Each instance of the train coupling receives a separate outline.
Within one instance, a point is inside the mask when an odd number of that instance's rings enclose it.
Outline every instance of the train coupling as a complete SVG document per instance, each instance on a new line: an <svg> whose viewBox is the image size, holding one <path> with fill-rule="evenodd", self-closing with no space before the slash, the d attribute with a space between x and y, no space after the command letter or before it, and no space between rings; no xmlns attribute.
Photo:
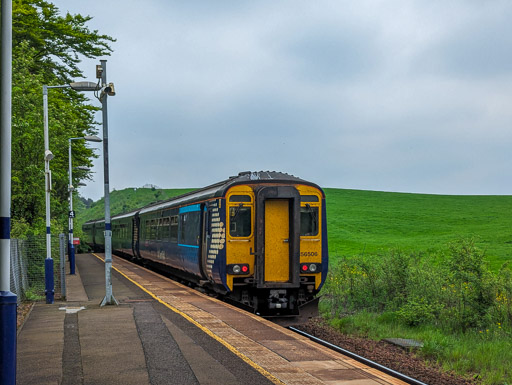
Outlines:
<svg viewBox="0 0 512 385"><path fill-rule="evenodd" d="M268 308L271 309L287 309L289 306L289 301L287 297L287 292L284 288L279 290L270 290L270 292L268 300Z"/></svg>

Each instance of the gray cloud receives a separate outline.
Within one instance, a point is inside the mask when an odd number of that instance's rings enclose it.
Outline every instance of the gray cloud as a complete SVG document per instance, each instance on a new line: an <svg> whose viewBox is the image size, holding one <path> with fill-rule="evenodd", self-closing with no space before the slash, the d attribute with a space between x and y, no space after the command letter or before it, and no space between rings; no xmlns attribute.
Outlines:
<svg viewBox="0 0 512 385"><path fill-rule="evenodd" d="M420 69L433 73L438 73L442 75L457 77L463 77L465 81L485 80L489 78L510 77L512 73L512 36L510 32L510 20L512 16L512 9L508 6L488 9L490 3L486 3L488 6L482 5L481 9L476 9L474 15L460 25L449 35L442 36L440 40L435 42L418 57L416 63Z"/></svg>
<svg viewBox="0 0 512 385"><path fill-rule="evenodd" d="M375 70L380 61L379 52L368 33L360 33L356 31L340 29L332 30L321 29L311 31L307 34L303 32L293 39L284 50L289 52L293 65L300 74L301 80L328 83L349 83L360 81L362 76L370 71Z"/></svg>

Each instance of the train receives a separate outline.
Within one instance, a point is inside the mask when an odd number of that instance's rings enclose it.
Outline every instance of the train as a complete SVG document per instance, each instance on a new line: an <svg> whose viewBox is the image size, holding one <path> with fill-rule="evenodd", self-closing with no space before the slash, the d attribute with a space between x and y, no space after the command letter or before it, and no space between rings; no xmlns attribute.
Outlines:
<svg viewBox="0 0 512 385"><path fill-rule="evenodd" d="M242 305L257 314L267 317L295 317L303 313L314 314L318 300L317 295L326 279L328 268L328 253L325 194L318 185L285 173L272 171L242 172L228 179L174 198L111 217L112 252L146 264L152 264L189 283ZM104 251L105 219L87 221L82 227L85 242L95 251Z"/></svg>

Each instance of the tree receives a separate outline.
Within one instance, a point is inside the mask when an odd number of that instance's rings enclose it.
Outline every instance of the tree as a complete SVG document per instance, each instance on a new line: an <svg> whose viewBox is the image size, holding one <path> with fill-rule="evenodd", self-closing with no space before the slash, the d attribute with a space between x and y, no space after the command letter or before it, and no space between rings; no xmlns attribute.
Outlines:
<svg viewBox="0 0 512 385"><path fill-rule="evenodd" d="M13 78L12 109L12 222L23 221L34 227L44 231L44 153L42 88L44 84L51 85L67 84L84 76L79 67L81 57L94 58L111 53L109 43L115 41L111 37L89 30L85 25L92 17L77 15L60 16L56 6L43 0L13 0ZM97 134L97 124L94 119L94 114L99 108L89 103L85 95L69 89L58 89L48 93L50 149L56 157L51 161L52 179L52 219L64 228L67 224L68 196L68 138ZM91 167L93 158L98 156L81 141L74 141L73 146L73 165ZM75 171L73 175L73 184L91 178L90 171Z"/></svg>
<svg viewBox="0 0 512 385"><path fill-rule="evenodd" d="M106 35L99 35L97 31L91 31L86 27L86 23L91 20L92 16L73 15L67 14L63 17L59 15L59 10L55 5L43 0L13 0L13 43L15 47L23 41L29 42L30 48L35 49L37 69L40 73L42 69L50 77L57 76L61 82L68 82L83 75L78 66L80 62L80 55L90 58L95 58L104 55L109 55L112 50L109 45L114 39Z"/></svg>

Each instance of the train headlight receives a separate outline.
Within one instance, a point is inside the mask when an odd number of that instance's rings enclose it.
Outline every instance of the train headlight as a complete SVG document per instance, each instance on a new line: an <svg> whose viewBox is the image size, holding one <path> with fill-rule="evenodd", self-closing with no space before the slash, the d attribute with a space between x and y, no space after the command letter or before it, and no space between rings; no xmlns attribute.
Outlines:
<svg viewBox="0 0 512 385"><path fill-rule="evenodd" d="M301 273L311 273L309 274L317 273L321 271L321 264L319 263L302 263L300 266Z"/></svg>
<svg viewBox="0 0 512 385"><path fill-rule="evenodd" d="M249 264L231 264L227 265L227 274L236 275L242 275L249 274L250 272Z"/></svg>

